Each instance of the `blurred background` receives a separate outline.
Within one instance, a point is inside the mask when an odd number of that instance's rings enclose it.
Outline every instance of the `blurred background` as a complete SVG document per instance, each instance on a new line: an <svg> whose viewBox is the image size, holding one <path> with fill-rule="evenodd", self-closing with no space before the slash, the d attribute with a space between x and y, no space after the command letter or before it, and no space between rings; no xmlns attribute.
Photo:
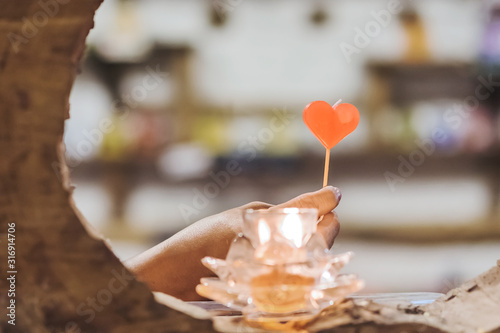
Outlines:
<svg viewBox="0 0 500 333"><path fill-rule="evenodd" d="M71 94L71 118L67 121L64 140L76 205L91 224L106 236L118 257L125 260L163 240L203 217L256 200L277 204L321 187L325 150L302 122L303 107L316 99L334 103L340 98L359 107L361 119L358 129L332 150L330 184L340 187L344 196L338 210L343 228L332 250L337 253L352 250L358 255L345 271L356 272L367 282L366 292L419 291L445 292L493 266L500 257L500 118L500 3L496 1L452 0L402 1L368 0L265 0L121 0L106 0L96 14L95 26L87 40L87 53Z"/></svg>

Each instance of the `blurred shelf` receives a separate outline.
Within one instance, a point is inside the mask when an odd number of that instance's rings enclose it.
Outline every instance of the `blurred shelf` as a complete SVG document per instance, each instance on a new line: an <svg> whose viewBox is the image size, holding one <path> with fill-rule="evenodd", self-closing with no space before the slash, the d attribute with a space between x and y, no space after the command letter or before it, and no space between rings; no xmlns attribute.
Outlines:
<svg viewBox="0 0 500 333"><path fill-rule="evenodd" d="M429 155L424 155L425 159L422 165L414 166L416 170L416 175L439 177L459 175L477 174L489 177L488 171L492 171L496 175L500 167L500 149L493 149L482 153L464 153L446 154L438 151ZM382 149L376 150L362 150L355 153L332 153L331 166L341 176L361 178L370 177L382 177L383 172L397 169L401 162L400 158L407 160L412 151L402 152L404 151ZM109 161L96 159L84 162L71 169L71 177L80 179L97 178L104 176L108 172L121 172L128 175L133 179L142 180L152 180L165 183L175 182L161 175L157 168L155 161L150 159L142 159L132 156L123 160ZM214 171L223 169L229 161L236 161L245 169L240 176L264 174L268 171L282 168L284 172L288 168L298 176L314 174L323 172L322 168L318 168L324 161L324 156L305 152L303 154L291 157L258 157L249 162L244 159L230 156L217 158ZM202 182L208 179L202 177L191 182ZM251 179L251 183L259 182L259 177ZM282 175L288 178L288 173Z"/></svg>
<svg viewBox="0 0 500 333"><path fill-rule="evenodd" d="M367 65L367 70L373 82L372 85L378 85L374 88L378 94L383 89L384 101L378 101L378 103L388 103L398 105L407 105L417 101L448 98L455 98L460 99L470 95L474 96L474 90L477 85L477 74L475 65L471 63L435 62L416 63L394 62L369 62Z"/></svg>

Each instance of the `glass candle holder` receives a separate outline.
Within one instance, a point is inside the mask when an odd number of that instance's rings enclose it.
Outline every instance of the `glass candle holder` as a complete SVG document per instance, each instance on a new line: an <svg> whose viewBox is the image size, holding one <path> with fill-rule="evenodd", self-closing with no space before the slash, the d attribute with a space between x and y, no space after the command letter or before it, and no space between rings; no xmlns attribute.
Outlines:
<svg viewBox="0 0 500 333"><path fill-rule="evenodd" d="M247 321L263 323L303 320L315 316L324 308L339 302L351 293L355 292L363 287L363 282L354 275L339 275L341 268L349 261L353 254L349 252L337 255L330 254L325 241L321 235L317 233L318 213L317 209L293 208L276 209L272 208L264 210L247 210L243 212L244 222L242 232L233 240L225 260L208 257L202 258L202 263L216 274L218 278L203 278L196 290L200 295L214 300L227 306L241 311Z"/></svg>

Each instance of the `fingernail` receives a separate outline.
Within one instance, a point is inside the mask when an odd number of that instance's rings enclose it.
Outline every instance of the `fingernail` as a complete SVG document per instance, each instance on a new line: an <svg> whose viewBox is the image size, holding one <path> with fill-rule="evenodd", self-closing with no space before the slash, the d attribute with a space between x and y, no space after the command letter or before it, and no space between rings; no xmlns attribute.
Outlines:
<svg viewBox="0 0 500 333"><path fill-rule="evenodd" d="M340 202L341 198L342 198L342 194L339 188L334 187L334 192L337 202Z"/></svg>

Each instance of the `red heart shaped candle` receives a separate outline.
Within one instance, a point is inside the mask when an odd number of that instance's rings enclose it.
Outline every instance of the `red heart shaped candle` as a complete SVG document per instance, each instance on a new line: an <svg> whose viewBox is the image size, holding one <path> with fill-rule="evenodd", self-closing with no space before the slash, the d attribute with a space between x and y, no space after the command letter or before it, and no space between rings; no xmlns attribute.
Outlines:
<svg viewBox="0 0 500 333"><path fill-rule="evenodd" d="M355 130L358 125L360 116L356 107L352 104L344 103L332 106L324 101L315 101L306 106L303 112L303 120L311 131L323 145L327 149L331 149L344 138L349 134Z"/></svg>

